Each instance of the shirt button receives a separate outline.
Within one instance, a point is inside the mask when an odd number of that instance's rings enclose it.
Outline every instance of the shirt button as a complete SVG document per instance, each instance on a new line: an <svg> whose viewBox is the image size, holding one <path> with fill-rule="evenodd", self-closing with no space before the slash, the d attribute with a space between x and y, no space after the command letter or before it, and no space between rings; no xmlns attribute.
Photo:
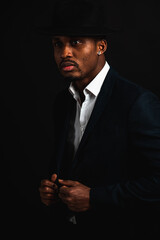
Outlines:
<svg viewBox="0 0 160 240"><path fill-rule="evenodd" d="M84 127L81 127L81 131L83 132L84 131Z"/></svg>

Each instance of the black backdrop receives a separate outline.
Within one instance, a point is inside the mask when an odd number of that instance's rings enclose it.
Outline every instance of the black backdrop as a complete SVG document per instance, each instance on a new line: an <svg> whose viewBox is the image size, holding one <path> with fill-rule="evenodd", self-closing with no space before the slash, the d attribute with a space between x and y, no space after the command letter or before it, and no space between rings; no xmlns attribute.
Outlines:
<svg viewBox="0 0 160 240"><path fill-rule="evenodd" d="M7 219L13 219L16 214L23 222L26 217L31 216L34 220L42 216L41 207L39 200L38 187L41 179L47 172L49 160L53 151L53 119L52 106L56 95L65 85L56 68L53 58L53 53L50 38L36 34L33 30L34 25L43 23L49 19L48 14L53 1L49 0L42 1L34 0L30 2L26 0L20 1L11 1L7 0L3 6L2 20L3 40L3 62L1 76L1 85L0 89L2 106L1 111L2 126L1 143L2 148L1 155L1 171L3 178L2 184L5 188L3 193L3 198L7 209L6 214ZM125 1L111 0L106 2L106 18L114 27L121 27L121 32L109 37L108 42L107 61L111 65L123 76L130 80L139 84L144 87L149 89L160 97L159 60L160 47L159 12L160 10L159 1Z"/></svg>

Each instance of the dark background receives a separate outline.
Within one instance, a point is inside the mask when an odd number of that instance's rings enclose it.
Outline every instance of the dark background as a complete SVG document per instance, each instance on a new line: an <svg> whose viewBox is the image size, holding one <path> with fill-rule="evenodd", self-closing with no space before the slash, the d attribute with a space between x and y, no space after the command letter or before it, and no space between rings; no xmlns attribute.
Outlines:
<svg viewBox="0 0 160 240"><path fill-rule="evenodd" d="M2 59L3 61L0 85L1 103L2 103L1 112L2 125L1 142L2 149L1 154L1 175L3 179L1 183L4 188L2 192L3 199L5 203L5 216L11 223L16 216L23 222L29 215L33 221L43 218L42 208L39 197L38 190L40 181L47 172L48 164L53 151L53 142L54 138L53 129L53 117L52 108L55 96L65 85L56 68L53 58L53 52L51 44L51 39L46 36L38 35L34 30L34 26L44 24L50 20L50 13L53 0L48 0L42 1L34 0L31 2L25 0L21 1L6 1L3 5L2 19L3 51ZM106 21L110 24L115 27L121 28L121 31L113 35L108 38L108 50L106 55L108 63L114 67L121 75L134 82L152 91L160 97L159 60L160 48L159 1L121 1L112 0L108 1L104 1L106 5Z"/></svg>

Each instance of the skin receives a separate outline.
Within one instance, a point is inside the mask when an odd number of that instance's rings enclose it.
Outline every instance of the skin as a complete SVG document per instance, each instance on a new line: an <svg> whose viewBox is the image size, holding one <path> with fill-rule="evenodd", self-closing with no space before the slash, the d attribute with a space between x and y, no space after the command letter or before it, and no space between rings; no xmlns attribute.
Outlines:
<svg viewBox="0 0 160 240"><path fill-rule="evenodd" d="M105 58L103 53L107 50L107 44L105 40L97 41L93 38L81 37L73 37L59 36L55 36L52 40L54 51L54 58L58 68L60 72L64 78L69 79L69 81L73 81L75 87L79 92L83 100L84 100L83 96L83 92L84 88L88 85L101 70L105 63ZM72 65L75 63L76 66L71 70L67 70L63 68L63 64L69 65L68 64ZM100 51L102 55L98 56L98 51Z"/></svg>
<svg viewBox="0 0 160 240"><path fill-rule="evenodd" d="M39 190L42 203L43 203L47 206L49 206L58 201L58 188L56 184L55 185L56 178L57 180L57 176L58 175L54 174L52 175L50 180L46 179L42 180L40 186Z"/></svg>
<svg viewBox="0 0 160 240"><path fill-rule="evenodd" d="M84 37L55 36L52 40L53 47L54 51L54 58L58 68L63 77L68 80L73 82L74 86L78 91L81 99L81 104L84 100L84 96L83 91L86 86L94 79L97 74L101 71L105 64L105 58L104 53L107 48L107 44L106 40L95 40L94 38ZM57 179L57 175L53 174L50 180L46 179L42 180L39 188L41 200L46 206L49 206L60 200L64 202L68 207L71 210L75 212L82 212L86 211L90 209L90 188L77 181L67 180L58 179L60 186L59 189L56 183ZM98 55L99 50L101 54Z"/></svg>

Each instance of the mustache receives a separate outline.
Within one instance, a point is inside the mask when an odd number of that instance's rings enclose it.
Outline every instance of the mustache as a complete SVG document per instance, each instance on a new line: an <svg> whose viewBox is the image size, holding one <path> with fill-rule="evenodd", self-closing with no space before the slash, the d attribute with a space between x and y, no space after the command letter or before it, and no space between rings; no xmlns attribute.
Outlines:
<svg viewBox="0 0 160 240"><path fill-rule="evenodd" d="M77 67L78 69L79 65L74 61L72 60L62 60L59 65L60 67L61 68L72 65L73 66Z"/></svg>

